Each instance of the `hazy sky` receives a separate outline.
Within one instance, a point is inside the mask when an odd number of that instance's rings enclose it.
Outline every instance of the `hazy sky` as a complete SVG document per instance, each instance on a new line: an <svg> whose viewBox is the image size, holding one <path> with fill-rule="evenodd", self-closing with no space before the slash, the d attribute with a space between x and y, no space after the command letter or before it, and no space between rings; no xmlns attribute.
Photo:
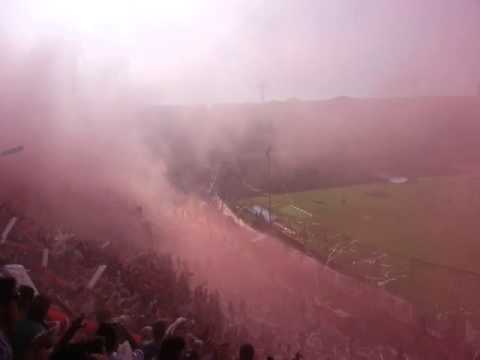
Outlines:
<svg viewBox="0 0 480 360"><path fill-rule="evenodd" d="M46 40L76 51L79 70L95 67L113 69L123 78L149 88L152 101L164 103L208 103L230 101L251 101L259 99L258 83L266 82L266 99L303 98L324 98L340 96L470 95L476 93L480 77L480 0L203 0L150 1L58 0L5 0L0 26L16 45L28 47Z"/></svg>

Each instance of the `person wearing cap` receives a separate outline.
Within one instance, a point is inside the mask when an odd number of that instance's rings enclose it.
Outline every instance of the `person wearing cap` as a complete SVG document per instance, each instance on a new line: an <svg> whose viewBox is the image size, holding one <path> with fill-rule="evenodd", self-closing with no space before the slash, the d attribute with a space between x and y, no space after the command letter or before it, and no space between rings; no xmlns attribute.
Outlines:
<svg viewBox="0 0 480 360"><path fill-rule="evenodd" d="M15 324L18 317L18 306L17 302L18 298L18 294L16 288L16 280L13 278L8 277L4 278L0 278L0 360L11 360L13 357L11 342L13 336Z"/></svg>

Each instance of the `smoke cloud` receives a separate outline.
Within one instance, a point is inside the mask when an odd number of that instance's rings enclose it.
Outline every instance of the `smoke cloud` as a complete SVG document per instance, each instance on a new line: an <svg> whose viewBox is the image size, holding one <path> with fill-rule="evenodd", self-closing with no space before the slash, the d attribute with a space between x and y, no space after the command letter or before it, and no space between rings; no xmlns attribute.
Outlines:
<svg viewBox="0 0 480 360"><path fill-rule="evenodd" d="M478 76L479 5L472 1L405 1L387 4L379 0L360 5L352 0L324 2L306 1L277 1L274 5L256 1L234 1L230 7L214 1L204 9L178 8L158 27L155 22L162 11L151 11L149 16L132 15L138 31L116 25L129 19L125 4L103 8L96 23L76 23L67 29L61 10L52 11L51 2L42 2L43 12L31 2L7 4L0 18L0 80L4 85L0 91L0 151L23 145L23 151L0 157L0 200L48 225L67 225L81 236L94 240L138 241L141 236L131 212L141 204L160 238L160 246L187 259L198 280L221 290L227 300L250 302L257 318L294 333L304 327L303 300L315 298L319 289L315 275L322 269L313 260L267 237L258 242L256 233L232 224L189 192L204 193L211 176L230 165L237 174L241 172L253 187L265 189L265 150L273 146L273 176L293 174L291 180L273 184L274 190L286 190L297 181L299 170L317 163L315 170L351 181L351 173L361 174L361 181L377 171L411 173L430 173L458 162L458 153L467 166L472 159L462 156L475 145L478 126L478 101L470 99L429 99L422 103L411 99L363 102L345 98L319 103L288 102L259 105L174 106L154 107L160 103L186 103L191 104L259 100L259 84L264 82L267 99L332 97L337 95L382 96L473 94ZM458 142L444 141L456 116L466 119L459 128ZM194 216L182 220L170 214L178 208L189 210ZM84 19L78 7L68 20ZM227 186L223 195L235 197L232 189ZM425 154L412 165L412 154ZM103 23L111 14L116 24ZM444 164L432 165L434 155ZM353 312L356 304L343 304Z"/></svg>
<svg viewBox="0 0 480 360"><path fill-rule="evenodd" d="M42 38L60 38L80 48L83 67L107 58L111 67L123 67L136 83L150 88L148 101L156 104L183 103L251 102L260 100L259 84L264 83L266 99L307 98L329 98L337 96L378 97L441 95L471 95L476 93L480 76L479 64L480 50L476 40L480 33L480 7L477 0L445 1L428 0L420 2L412 0L391 3L375 0L360 4L354 0L328 1L303 0L299 1L283 0L270 3L259 1L234 0L227 2L210 0L199 3L195 1L169 2L141 1L133 7L127 1L113 2L107 0L100 3L89 0L81 3L50 1L39 3L33 1L11 2L2 9L2 25L6 32L15 36L15 42L30 43Z"/></svg>

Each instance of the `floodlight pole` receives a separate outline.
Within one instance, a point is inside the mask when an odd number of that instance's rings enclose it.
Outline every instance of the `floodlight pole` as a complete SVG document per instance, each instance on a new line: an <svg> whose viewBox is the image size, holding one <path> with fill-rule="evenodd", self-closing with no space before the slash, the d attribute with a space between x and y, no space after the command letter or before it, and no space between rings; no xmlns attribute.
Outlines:
<svg viewBox="0 0 480 360"><path fill-rule="evenodd" d="M271 226L272 222L272 213L271 194L271 154L270 156L271 151L271 147L270 145L267 149L266 153L267 159L268 179L268 212L269 216L268 217L268 221Z"/></svg>

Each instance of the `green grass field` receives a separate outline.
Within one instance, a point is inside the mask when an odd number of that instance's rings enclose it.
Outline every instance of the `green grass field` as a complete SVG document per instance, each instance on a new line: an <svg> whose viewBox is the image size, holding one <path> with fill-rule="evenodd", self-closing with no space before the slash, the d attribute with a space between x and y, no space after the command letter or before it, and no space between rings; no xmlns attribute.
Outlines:
<svg viewBox="0 0 480 360"><path fill-rule="evenodd" d="M273 213L277 216L280 222L296 230L307 229L309 246L321 252L325 250L324 242L334 238L340 234L344 234L362 244L384 251L472 271L480 272L480 177L462 176L415 179L403 184L379 183L313 191L273 195L272 200ZM246 199L241 202L242 206L257 205L267 206L266 196Z"/></svg>
<svg viewBox="0 0 480 360"><path fill-rule="evenodd" d="M313 191L272 195L272 208L278 222L296 231L298 238L308 251L316 254L326 262L334 251L335 257L330 264L338 270L387 288L391 291L414 302L423 310L441 309L448 311L462 307L477 311L480 297L480 276L463 271L468 271L480 274L480 176L445 176L411 180L404 184L378 183ZM242 200L240 204L243 208L255 205L267 207L268 199L264 196ZM431 266L422 261L438 265ZM376 258L381 260L371 262Z"/></svg>

